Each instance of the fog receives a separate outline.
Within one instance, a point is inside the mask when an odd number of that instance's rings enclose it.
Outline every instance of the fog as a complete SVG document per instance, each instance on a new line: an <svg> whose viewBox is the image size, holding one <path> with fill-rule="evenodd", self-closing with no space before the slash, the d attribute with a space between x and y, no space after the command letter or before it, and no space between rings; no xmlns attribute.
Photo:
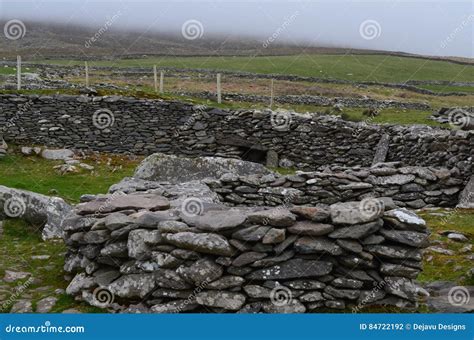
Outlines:
<svg viewBox="0 0 474 340"><path fill-rule="evenodd" d="M220 34L224 37L255 37L263 41L270 39L282 43L295 43L307 45L344 47L399 51L428 55L474 57L474 2L468 1L294 1L235 1L217 0L209 1L123 1L35 0L18 0L12 1L0 0L0 17L5 20L20 19L28 26L28 20L74 24L82 24L99 28L108 20L115 18L111 29L137 30L137 35L141 32L167 32L182 34L183 23L193 20L198 21L199 38Z"/></svg>

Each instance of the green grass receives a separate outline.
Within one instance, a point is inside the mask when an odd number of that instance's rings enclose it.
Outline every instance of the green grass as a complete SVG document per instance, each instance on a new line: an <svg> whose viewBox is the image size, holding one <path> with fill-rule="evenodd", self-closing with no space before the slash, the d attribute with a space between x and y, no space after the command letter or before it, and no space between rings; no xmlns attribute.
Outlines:
<svg viewBox="0 0 474 340"><path fill-rule="evenodd" d="M417 87L441 93L456 92L474 93L474 86L456 86L436 85L418 85Z"/></svg>
<svg viewBox="0 0 474 340"><path fill-rule="evenodd" d="M0 184L15 188L28 190L47 195L53 194L61 197L72 203L78 202L80 196L87 193L91 194L106 193L111 185L118 182L124 177L132 175L139 160L129 160L124 157L112 156L105 156L101 158L92 158L84 160L83 162L94 166L95 170L91 172L78 167L79 172L62 175L57 173L53 168L56 165L63 163L60 161L52 161L33 156L26 157L17 153L11 154L0 160ZM110 164L107 164L110 158Z"/></svg>
<svg viewBox="0 0 474 340"><path fill-rule="evenodd" d="M7 75L14 74L16 73L16 69L12 67L0 67L0 75Z"/></svg>
<svg viewBox="0 0 474 340"><path fill-rule="evenodd" d="M1 288L0 293L2 297L0 301L4 302L11 300L1 312L8 312L16 300L25 299L31 300L34 308L39 300L49 296L54 296L59 299L51 312L59 313L71 307L86 313L103 312L103 310L88 305L82 302L78 302L63 292L54 292L59 289L65 290L68 284L64 277L67 273L63 270L66 248L63 242L56 241L42 242L36 227L30 226L21 221L7 220L4 226L4 230L0 244L0 278L4 276L6 270L21 271L31 273L33 278L32 282L25 279L11 283L0 284ZM34 255L49 255L50 259L44 260L30 258ZM19 294L15 294L15 288L21 285L27 288Z"/></svg>
<svg viewBox="0 0 474 340"><path fill-rule="evenodd" d="M428 212L421 212L420 215L426 220L427 224L432 231L430 241L442 242L442 245L435 245L454 251L456 255L445 255L432 252L425 253L423 271L418 278L421 282L428 282L438 280L456 281L460 284L470 285L474 285L474 277L465 277L467 271L472 268L473 262L465 257L470 253L460 253L459 250L468 244L474 244L474 210L461 210L457 209L448 211L439 209L441 210L434 212L444 214L444 216L435 216ZM462 243L451 241L447 237L439 235L439 232L444 230L454 230L467 234L471 242L467 243ZM433 256L432 261L427 261L428 256ZM459 270L454 269L459 266Z"/></svg>
<svg viewBox="0 0 474 340"><path fill-rule="evenodd" d="M407 58L379 55L298 55L296 56L247 57L160 57L140 59L129 59L110 61L97 61L88 63L92 66L137 67L151 67L155 65L162 67L195 68L236 71L266 74L286 74L351 80L358 81L403 82L410 80L437 80L460 81L474 81L474 66L460 65L444 61L437 61L413 58ZM83 61L65 60L46 60L41 63L69 65L83 65Z"/></svg>

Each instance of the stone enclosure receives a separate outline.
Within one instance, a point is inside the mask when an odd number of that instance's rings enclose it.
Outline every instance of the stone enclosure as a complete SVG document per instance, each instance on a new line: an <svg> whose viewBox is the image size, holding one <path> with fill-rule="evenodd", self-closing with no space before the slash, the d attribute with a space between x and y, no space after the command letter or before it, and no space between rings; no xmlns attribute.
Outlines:
<svg viewBox="0 0 474 340"><path fill-rule="evenodd" d="M408 308L415 307L419 289L413 280L421 270L422 248L427 247L429 233L424 221L408 210L397 207L390 198L368 198L361 201L306 206L286 204L275 207L230 207L222 204L217 194L204 184L210 182L202 174L185 183L183 178L178 183L162 182L150 172L150 164L159 165L150 157L137 170L134 178L129 178L111 187L109 194L85 197L63 224L68 251L65 269L75 275L67 289L68 293L99 307L106 306L120 312L142 312L169 313L182 312L301 313L325 309L359 309L371 305L387 305ZM222 174L221 179L246 175L229 167L229 173ZM268 179L279 180L271 173L259 173ZM209 158L208 164L216 162L221 170L221 162Z"/></svg>
<svg viewBox="0 0 474 340"><path fill-rule="evenodd" d="M329 116L308 115L244 110L234 111L209 108L174 102L118 97L56 96L35 96L1 95L0 100L0 124L6 141L18 145L28 145L33 144L120 153L147 154L158 152L188 156L216 156L240 158L273 166L294 167L298 169L313 171L325 168L329 165L354 166L370 166L375 162L398 161L406 165L442 167L459 170L466 184L472 170L472 161L474 146L474 132L437 129L424 126L369 125L370 117L364 123L353 123Z"/></svg>

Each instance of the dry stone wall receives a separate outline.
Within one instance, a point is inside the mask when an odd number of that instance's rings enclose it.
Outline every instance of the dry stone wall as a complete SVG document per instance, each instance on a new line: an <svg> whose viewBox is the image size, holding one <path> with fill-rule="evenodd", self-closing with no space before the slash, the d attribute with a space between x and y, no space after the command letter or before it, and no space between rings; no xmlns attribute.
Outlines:
<svg viewBox="0 0 474 340"><path fill-rule="evenodd" d="M148 154L159 152L178 155L235 157L258 162L313 171L324 168L329 164L345 166L370 166L378 149L386 147L386 161L399 161L406 165L444 167L461 172L466 184L472 172L472 161L474 150L474 133L467 131L453 131L422 126L409 127L386 125L382 126L348 122L334 117L319 115L299 115L283 113L252 111L233 111L194 106L178 102L138 99L122 97L54 96L33 96L1 95L0 100L0 126L6 142L20 145L33 144L120 153ZM379 144L383 136L387 136L386 143Z"/></svg>
<svg viewBox="0 0 474 340"><path fill-rule="evenodd" d="M112 308L121 312L168 313L181 312L302 313L320 310L324 308L337 309L351 308L359 310L368 305L390 305L406 308L415 307L418 289L413 280L421 270L422 248L427 246L428 231L423 220L407 210L386 204L387 200L373 200L371 206L361 202L336 203L330 206L281 206L273 208L226 207L210 200L203 204L204 196L211 198L211 193L199 196L203 200L176 198L176 192L186 192L172 186L164 186L155 182L152 188L145 191L114 192L107 195L85 197L85 202L76 206L74 212L64 223L68 251L65 270L75 274L66 292L99 307Z"/></svg>
<svg viewBox="0 0 474 340"><path fill-rule="evenodd" d="M454 207L459 201L458 197L463 189L463 177L457 172L443 168L419 167L402 167L398 164L390 163L381 163L377 166L369 168L355 168L321 172L299 172L293 175L282 176L274 175L261 175L239 176L227 174L222 176L219 180L210 180L206 183L220 196L221 200L231 205L270 206L285 204L330 204L347 201L358 200L374 197L390 197L397 206L417 209L429 206L443 207Z"/></svg>

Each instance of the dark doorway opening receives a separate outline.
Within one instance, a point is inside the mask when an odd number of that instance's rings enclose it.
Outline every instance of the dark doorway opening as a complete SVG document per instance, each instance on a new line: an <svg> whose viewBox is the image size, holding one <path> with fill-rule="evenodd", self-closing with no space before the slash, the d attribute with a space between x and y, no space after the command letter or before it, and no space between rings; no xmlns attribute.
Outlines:
<svg viewBox="0 0 474 340"><path fill-rule="evenodd" d="M267 151L258 149L250 148L242 146L237 147L241 153L241 159L247 161L253 162L255 163L266 164Z"/></svg>

